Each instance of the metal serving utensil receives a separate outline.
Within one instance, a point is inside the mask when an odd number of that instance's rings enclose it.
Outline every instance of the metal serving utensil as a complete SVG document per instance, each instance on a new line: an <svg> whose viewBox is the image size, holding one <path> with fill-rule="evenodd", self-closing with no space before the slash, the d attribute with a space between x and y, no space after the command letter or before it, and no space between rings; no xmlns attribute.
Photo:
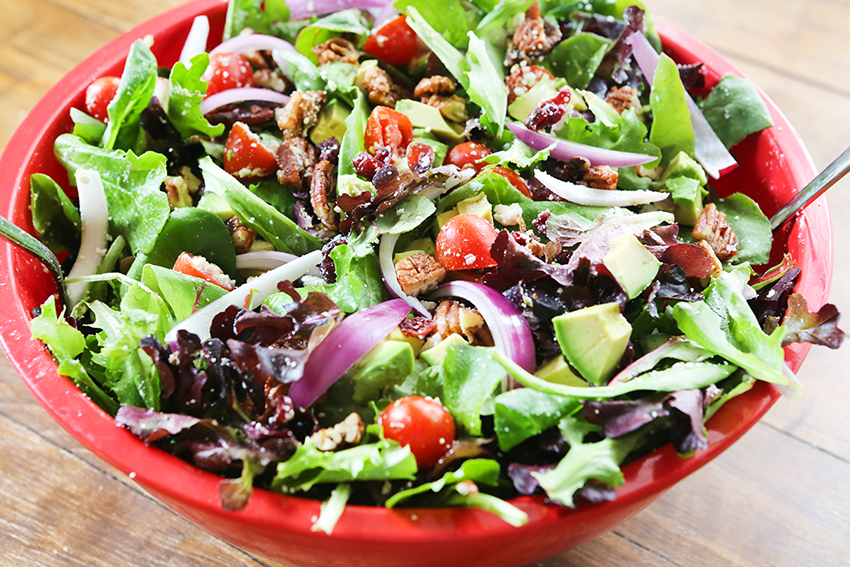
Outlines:
<svg viewBox="0 0 850 567"><path fill-rule="evenodd" d="M4 217L0 215L0 236L4 237L28 252L40 260L45 267L49 270L55 280L60 302L63 305L68 305L62 269L58 260L51 250L37 239Z"/></svg>
<svg viewBox="0 0 850 567"><path fill-rule="evenodd" d="M771 228L774 232L786 222L807 206L846 175L850 169L850 147L837 158L779 210L770 220Z"/></svg>

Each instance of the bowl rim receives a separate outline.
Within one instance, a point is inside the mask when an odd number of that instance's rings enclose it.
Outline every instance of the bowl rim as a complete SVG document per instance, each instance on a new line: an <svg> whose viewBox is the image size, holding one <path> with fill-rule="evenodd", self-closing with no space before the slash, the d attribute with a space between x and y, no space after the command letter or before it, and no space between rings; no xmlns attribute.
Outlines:
<svg viewBox="0 0 850 567"><path fill-rule="evenodd" d="M32 259L6 242L0 249L0 301L9 306L0 313L0 342L13 366L41 405L78 441L141 485L189 507L211 514L236 514L250 525L277 525L301 536L312 537L310 520L318 514L321 502L257 489L245 510L233 513L222 511L218 496L219 477L203 471L163 451L152 450L125 429L115 426L113 419L82 394L70 380L57 375L57 366L44 345L30 337L29 314L17 300L22 282L15 277L16 270ZM669 445L623 468L628 482L617 490L617 498L610 502L568 509L545 504L543 497L520 497L510 501L528 513L531 520L521 528L514 528L484 511L457 508L399 509L348 505L332 537L361 541L365 538L375 542L429 540L438 535L443 541L474 538L489 538L502 532L533 531L540 523L555 520L573 523L596 514L624 510L641 499L660 494L716 457L751 428L780 396L774 387L760 381L747 396L748 417L730 432L715 432L709 420L710 447L689 459L680 459ZM118 58L123 60L133 40L149 34L159 35L195 16L222 9L222 0L195 0L158 15L111 40L65 75L33 108L8 143L0 160L0 177L13 180L13 191L3 190L1 210L9 218L22 213L16 205L28 184L21 181L29 158L39 141L63 114L70 93L76 93ZM810 241L824 244L799 282L812 306L820 306L828 296L833 254L828 211L823 197L799 217L793 229ZM817 171L800 137L774 103L759 89L775 121L775 137L795 150L789 162L790 174L801 188ZM710 47L656 16L657 29L667 44L675 44L720 74L745 75ZM785 352L790 365L796 372L810 345L793 345ZM382 529L365 531L363 526L373 526L380 521ZM195 486L192 491L179 490L180 486ZM661 475L655 469L667 468Z"/></svg>

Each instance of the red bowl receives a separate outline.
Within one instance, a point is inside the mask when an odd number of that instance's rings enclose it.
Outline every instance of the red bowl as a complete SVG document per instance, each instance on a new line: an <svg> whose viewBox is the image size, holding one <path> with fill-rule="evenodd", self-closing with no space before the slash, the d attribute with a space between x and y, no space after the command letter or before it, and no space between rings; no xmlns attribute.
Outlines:
<svg viewBox="0 0 850 567"><path fill-rule="evenodd" d="M244 549L284 563L309 567L395 565L515 566L532 563L581 544L601 534L642 510L677 482L712 460L752 427L778 398L777 390L760 381L753 390L725 405L708 423L709 448L683 460L668 446L624 468L626 482L614 501L571 510L545 504L542 498L521 497L512 502L529 514L529 522L521 528L511 527L487 512L463 509L388 509L356 506L347 507L332 535L311 532L310 526L319 513L319 502L257 490L245 510L233 513L221 510L217 478L161 451L147 446L123 429L57 372L56 364L41 343L30 338L30 313L55 291L50 277L33 257L5 243L0 260L0 334L7 356L39 402L74 437L108 463L132 477L143 488L183 516L217 536ZM52 143L59 134L71 131L70 107L83 108L84 89L95 77L120 74L131 42L150 33L155 39L153 51L162 65L175 62L195 15L207 14L211 22L211 38L221 37L227 6L220 0L196 0L152 19L110 42L71 71L40 101L14 135L0 161L4 215L31 231L28 185L31 174L41 172L63 181L67 173L53 158ZM739 190L756 199L770 216L817 173L799 136L774 104L763 94L776 126L746 140L733 150L741 166L714 185L723 196ZM809 207L775 242L772 261L790 251L803 270L796 290L806 297L811 307L820 307L827 296L833 256L829 218L824 199ZM680 63L705 62L709 86L728 73L743 74L709 47L663 21L657 22L667 53ZM786 349L787 362L796 372L808 351L808 345L794 345Z"/></svg>

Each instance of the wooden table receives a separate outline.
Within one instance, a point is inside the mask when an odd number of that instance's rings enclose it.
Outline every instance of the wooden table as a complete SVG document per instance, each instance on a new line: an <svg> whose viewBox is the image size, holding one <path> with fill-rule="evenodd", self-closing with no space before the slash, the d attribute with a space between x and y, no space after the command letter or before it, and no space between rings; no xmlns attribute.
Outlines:
<svg viewBox="0 0 850 567"><path fill-rule="evenodd" d="M573 565L594 566L824 566L850 564L850 361L850 347L835 352L814 348L799 376L807 389L805 398L793 404L782 399L749 434L717 460L678 485L640 515L594 541L541 564L549 567ZM0 565L155 566L246 566L273 565L214 538L171 512L80 446L46 415L3 357L0 368ZM754 79L783 110L801 134L820 169L826 165L850 143L850 0L645 0L652 10L712 45ZM178 4L180 0L0 0L0 148L4 147L21 120L44 92L79 61L122 31ZM850 183L845 181L832 191L830 199L837 251L832 301L850 312L850 222Z"/></svg>

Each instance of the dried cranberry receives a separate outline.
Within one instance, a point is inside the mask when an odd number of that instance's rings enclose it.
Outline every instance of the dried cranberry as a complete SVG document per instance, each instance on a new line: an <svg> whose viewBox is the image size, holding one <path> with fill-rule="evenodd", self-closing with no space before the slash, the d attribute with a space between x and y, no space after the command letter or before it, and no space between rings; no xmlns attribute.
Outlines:
<svg viewBox="0 0 850 567"><path fill-rule="evenodd" d="M381 193L381 187L388 184L394 179L398 177L399 173L398 169L392 165L385 165L376 172L372 180L373 185L378 189L379 196Z"/></svg>
<svg viewBox="0 0 850 567"><path fill-rule="evenodd" d="M358 195L338 194L336 203L344 213L350 213L360 206L370 202L371 200L371 192L365 191Z"/></svg>
<svg viewBox="0 0 850 567"><path fill-rule="evenodd" d="M354 157L353 164L356 174L370 181L372 181L378 170L384 167L384 163L366 152L360 152Z"/></svg>
<svg viewBox="0 0 850 567"><path fill-rule="evenodd" d="M429 170L433 165L435 157L435 151L429 144L414 141L409 144L407 150L407 162L409 170L419 173L423 173Z"/></svg>
<svg viewBox="0 0 850 567"><path fill-rule="evenodd" d="M319 161L329 161L335 165L338 163L340 147L340 142L334 137L330 137L318 144L317 149L319 152Z"/></svg>
<svg viewBox="0 0 850 567"><path fill-rule="evenodd" d="M393 154L393 153L390 147L386 146L379 149L375 154L375 158L385 164L390 164Z"/></svg>
<svg viewBox="0 0 850 567"><path fill-rule="evenodd" d="M528 128L536 131L553 126L562 120L566 112L566 107L570 100L570 91L566 90L561 90L554 98L544 101L528 115L525 124Z"/></svg>

